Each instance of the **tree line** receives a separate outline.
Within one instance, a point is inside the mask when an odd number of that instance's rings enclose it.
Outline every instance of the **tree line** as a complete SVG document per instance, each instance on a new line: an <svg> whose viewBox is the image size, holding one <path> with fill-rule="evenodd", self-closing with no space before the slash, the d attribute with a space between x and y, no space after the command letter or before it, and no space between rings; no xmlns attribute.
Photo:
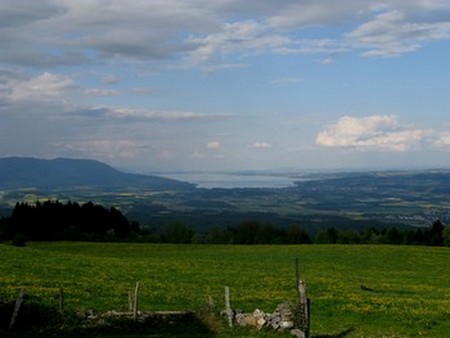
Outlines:
<svg viewBox="0 0 450 338"><path fill-rule="evenodd" d="M175 223L168 226L159 233L153 233L156 241L172 243L220 244L308 244L312 243L311 236L298 225L293 225L286 227L277 227L270 223L261 223L255 220L243 220L237 226L223 227L216 225L211 227L204 233L196 232L189 227L182 223Z"/></svg>
<svg viewBox="0 0 450 338"><path fill-rule="evenodd" d="M117 209L113 207L107 209L100 205L89 202L82 204L70 201L65 204L58 201L48 201L42 202L37 202L33 205L23 202L16 204L10 217L0 220L0 239L13 239L18 237L23 240L38 241L77 240L95 241L108 240L122 240L130 238L134 233L140 233L140 228L137 222L129 222L127 218Z"/></svg>
<svg viewBox="0 0 450 338"><path fill-rule="evenodd" d="M277 227L269 223L263 223L253 220L246 220L233 227L224 228L219 226L214 226L205 233L196 233L189 227L181 223L171 224L159 235L154 234L154 241L173 243L239 244L356 244L381 244L406 245L450 246L450 227L446 227L438 219L428 228L418 228L398 229L394 227L377 228L373 227L361 230L339 229L332 227L319 230L314 236L310 236L300 225L293 225L286 227Z"/></svg>
<svg viewBox="0 0 450 338"><path fill-rule="evenodd" d="M373 227L359 231L346 229L346 230L337 229L333 227L320 230L316 235L314 241L317 244L383 244L406 245L449 246L450 246L450 227L446 226L439 221L441 220L436 220L430 227L424 228L415 228L399 229L395 227L377 228Z"/></svg>
<svg viewBox="0 0 450 338"><path fill-rule="evenodd" d="M235 226L228 227L214 226L203 233L196 232L190 227L181 222L174 223L159 231L152 231L141 228L138 222L130 221L117 209L113 207L107 209L100 205L89 202L82 204L70 201L65 204L58 201L49 200L32 205L23 202L16 204L10 217L0 219L0 240L12 240L19 245L23 244L26 240L35 241L53 241L60 240L83 241L124 241L143 242L213 244L322 244L394 244L411 245L450 246L450 229L437 220L428 228L419 228L399 229L395 227L377 228L373 227L361 230L340 229L333 227L319 230L313 237L298 224L293 224L286 227L278 227L269 222L262 223L256 220L244 220Z"/></svg>

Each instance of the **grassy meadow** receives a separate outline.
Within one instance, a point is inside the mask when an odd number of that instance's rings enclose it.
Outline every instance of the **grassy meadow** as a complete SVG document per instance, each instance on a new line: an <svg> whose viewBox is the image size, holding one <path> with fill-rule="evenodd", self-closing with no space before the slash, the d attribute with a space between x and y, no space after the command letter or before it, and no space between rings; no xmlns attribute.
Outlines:
<svg viewBox="0 0 450 338"><path fill-rule="evenodd" d="M139 280L141 284L140 308L144 311L159 310L196 310L211 295L219 308L224 308L223 289L227 284L231 290L232 306L250 313L257 308L271 313L279 303L296 298L295 279L295 258L299 257L301 277L306 280L311 301L311 337L450 337L450 249L428 247L332 245L274 246L191 245L84 243L55 242L51 243L31 243L22 248L0 244L0 300L15 300L22 286L34 300L57 306L60 287L64 288L66 308L102 311L128 309L128 294ZM228 330L219 336L232 335Z"/></svg>

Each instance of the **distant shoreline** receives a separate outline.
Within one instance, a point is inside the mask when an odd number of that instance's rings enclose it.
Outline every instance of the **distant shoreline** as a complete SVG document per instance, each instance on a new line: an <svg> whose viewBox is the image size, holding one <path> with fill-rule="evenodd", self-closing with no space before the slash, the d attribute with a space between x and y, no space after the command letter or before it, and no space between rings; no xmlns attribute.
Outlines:
<svg viewBox="0 0 450 338"><path fill-rule="evenodd" d="M229 189L240 188L283 188L295 186L295 182L300 179L297 177L290 177L289 175L271 174L251 174L229 173L199 172L182 172L180 173L159 173L158 176L177 180L189 183L194 184L199 188L204 188L208 189L217 188Z"/></svg>

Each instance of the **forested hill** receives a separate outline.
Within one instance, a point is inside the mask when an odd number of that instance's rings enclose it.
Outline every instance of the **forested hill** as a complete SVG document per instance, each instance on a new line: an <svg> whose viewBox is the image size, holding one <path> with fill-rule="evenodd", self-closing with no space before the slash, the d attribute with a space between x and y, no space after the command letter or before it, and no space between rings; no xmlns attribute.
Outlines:
<svg viewBox="0 0 450 338"><path fill-rule="evenodd" d="M153 189L183 189L192 187L191 184L170 179L154 176L123 173L101 162L93 160L60 158L51 160L19 157L11 157L7 158L0 158L0 188L9 189L28 187L47 188L57 188L75 186L88 186L108 188L121 187L135 187Z"/></svg>

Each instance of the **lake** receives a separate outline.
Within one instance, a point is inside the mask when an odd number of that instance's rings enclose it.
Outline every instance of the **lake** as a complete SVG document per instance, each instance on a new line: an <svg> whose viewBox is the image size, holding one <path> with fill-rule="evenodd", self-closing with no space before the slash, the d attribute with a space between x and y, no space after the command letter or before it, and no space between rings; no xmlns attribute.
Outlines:
<svg viewBox="0 0 450 338"><path fill-rule="evenodd" d="M300 179L291 177L287 173L286 175L278 174L250 174L228 173L196 172L181 172L179 173L158 173L159 176L165 177L195 184L200 188L224 188L228 189L237 188L281 188L294 186L294 181L298 181Z"/></svg>

